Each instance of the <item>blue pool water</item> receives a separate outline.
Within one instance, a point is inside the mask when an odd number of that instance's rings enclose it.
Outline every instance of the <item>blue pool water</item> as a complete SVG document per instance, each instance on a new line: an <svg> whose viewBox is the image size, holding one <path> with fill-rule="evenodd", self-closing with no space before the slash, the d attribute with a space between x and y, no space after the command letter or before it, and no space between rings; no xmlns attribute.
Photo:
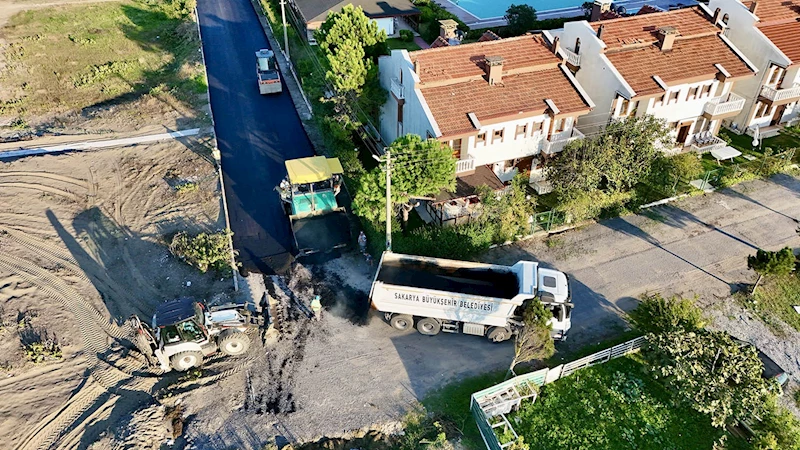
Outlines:
<svg viewBox="0 0 800 450"><path fill-rule="evenodd" d="M513 4L527 4L533 7L538 11L543 11L560 9L580 6L585 0L450 0L471 14L481 19L500 17L504 16L509 6Z"/></svg>

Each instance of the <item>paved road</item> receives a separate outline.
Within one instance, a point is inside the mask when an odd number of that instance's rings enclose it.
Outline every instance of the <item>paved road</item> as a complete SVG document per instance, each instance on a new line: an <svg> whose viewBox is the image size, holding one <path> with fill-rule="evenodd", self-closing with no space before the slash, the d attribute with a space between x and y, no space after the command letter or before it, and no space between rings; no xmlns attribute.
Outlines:
<svg viewBox="0 0 800 450"><path fill-rule="evenodd" d="M270 47L249 0L198 0L197 5L210 91L210 99L219 149L221 153L224 180L235 249L239 250L239 260L245 269L265 273L283 272L291 260L292 237L289 224L274 188L285 174L284 160L314 155L311 144L306 134L287 90L276 96L260 96L255 79L255 50Z"/></svg>

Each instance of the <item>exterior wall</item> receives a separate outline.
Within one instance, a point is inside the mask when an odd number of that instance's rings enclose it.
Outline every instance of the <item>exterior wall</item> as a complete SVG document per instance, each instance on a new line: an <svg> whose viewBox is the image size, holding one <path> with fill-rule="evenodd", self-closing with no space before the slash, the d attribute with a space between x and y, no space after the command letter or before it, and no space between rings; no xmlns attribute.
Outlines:
<svg viewBox="0 0 800 450"><path fill-rule="evenodd" d="M595 32L586 21L566 22L561 33L561 45L574 52L576 40L580 38L580 49L581 65L575 74L575 78L595 104L595 108L588 114L579 120L578 129L588 135L595 134L601 131L607 124L611 117L613 104L618 92L623 92L630 96L631 89L610 62L603 54L605 44L597 38Z"/></svg>
<svg viewBox="0 0 800 450"><path fill-rule="evenodd" d="M462 148L461 159L474 158L476 165L486 165L535 155L540 152L550 126L551 120L547 115L541 115L536 117L505 122L492 125L485 125L474 135L464 139L467 148ZM517 137L517 127L528 125L525 133ZM482 144L477 141L479 134L485 134L485 140ZM502 131L503 138L493 138L496 131Z"/></svg>
<svg viewBox="0 0 800 450"><path fill-rule="evenodd" d="M387 90L388 101L381 107L380 132L383 141L389 144L402 135L410 133L425 137L437 137L441 135L421 92L416 86L419 81L406 50L393 50L389 56L379 57L379 80L382 87ZM397 82L402 80L402 88L405 99L402 116L402 125L398 120L398 103L392 93L392 82L393 78Z"/></svg>
<svg viewBox="0 0 800 450"><path fill-rule="evenodd" d="M387 36L391 36L395 34L395 17L388 17L386 18L380 18L372 20L377 23L379 30L383 30L386 32Z"/></svg>
<svg viewBox="0 0 800 450"><path fill-rule="evenodd" d="M755 125L769 124L772 115L762 118L754 118L758 104L757 99L761 88L767 81L771 75L770 66L774 63L784 66L788 65L789 61L766 36L756 28L757 18L738 0L710 0L708 7L713 12L718 8L720 9L719 18L720 22L728 14L725 36L756 66L759 72L753 77L738 81L734 88L734 92L746 99L745 105L741 113L733 119L731 125L734 130L741 132L745 131L747 127Z"/></svg>

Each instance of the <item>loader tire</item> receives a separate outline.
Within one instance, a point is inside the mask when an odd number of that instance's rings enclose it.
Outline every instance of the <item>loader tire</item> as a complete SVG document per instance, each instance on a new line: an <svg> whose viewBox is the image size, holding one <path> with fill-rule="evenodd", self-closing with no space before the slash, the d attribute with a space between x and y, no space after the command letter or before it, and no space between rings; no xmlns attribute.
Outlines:
<svg viewBox="0 0 800 450"><path fill-rule="evenodd" d="M413 318L408 315L399 314L401 315L396 315L392 316L389 322L392 327L398 330L403 331L407 330L413 327Z"/></svg>
<svg viewBox="0 0 800 450"><path fill-rule="evenodd" d="M499 343L508 340L512 335L511 331L507 328L503 327L491 327L487 334L487 338L492 342Z"/></svg>
<svg viewBox="0 0 800 450"><path fill-rule="evenodd" d="M223 354L230 356L238 356L247 352L251 344L251 340L245 333L239 332L226 332L220 337L218 347Z"/></svg>
<svg viewBox="0 0 800 450"><path fill-rule="evenodd" d="M199 351L184 351L171 356L170 359L170 364L174 370L183 372L192 368L201 366L203 362L203 354Z"/></svg>
<svg viewBox="0 0 800 450"><path fill-rule="evenodd" d="M417 329L420 334L431 336L436 335L441 331L441 324L438 320L431 318L421 318L417 323Z"/></svg>

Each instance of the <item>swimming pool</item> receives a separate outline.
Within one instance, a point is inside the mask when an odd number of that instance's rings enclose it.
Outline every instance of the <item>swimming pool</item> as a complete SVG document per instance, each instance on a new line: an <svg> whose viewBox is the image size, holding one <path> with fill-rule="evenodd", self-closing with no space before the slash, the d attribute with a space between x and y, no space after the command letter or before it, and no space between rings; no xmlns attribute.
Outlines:
<svg viewBox="0 0 800 450"><path fill-rule="evenodd" d="M527 4L533 7L538 11L554 10L573 7L579 7L585 0L449 0L453 3L462 8L471 14L481 19L500 17L504 16L508 8L513 4Z"/></svg>

